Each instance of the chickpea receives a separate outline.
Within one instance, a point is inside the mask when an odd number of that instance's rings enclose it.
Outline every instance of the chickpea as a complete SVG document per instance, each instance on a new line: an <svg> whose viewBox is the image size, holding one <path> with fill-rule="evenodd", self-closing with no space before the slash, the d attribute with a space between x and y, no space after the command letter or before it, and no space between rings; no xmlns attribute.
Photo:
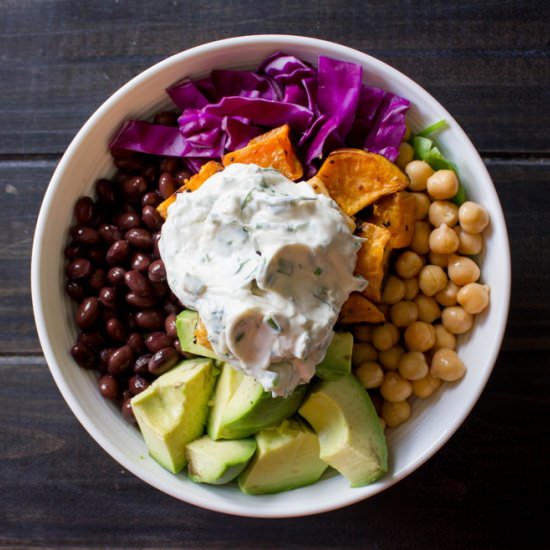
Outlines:
<svg viewBox="0 0 550 550"><path fill-rule="evenodd" d="M422 192L416 192L412 194L416 200L416 204L415 219L418 220L422 220L428 215L429 207L431 202L427 194Z"/></svg>
<svg viewBox="0 0 550 550"><path fill-rule="evenodd" d="M404 296L405 300L412 300L415 298L419 291L418 279L412 278L404 281L405 290L405 294Z"/></svg>
<svg viewBox="0 0 550 550"><path fill-rule="evenodd" d="M423 294L419 294L414 301L417 306L418 310L418 320L428 323L432 323L440 317L441 313L440 308L437 302L433 297L427 296Z"/></svg>
<svg viewBox="0 0 550 550"><path fill-rule="evenodd" d="M399 147L399 153L398 157L396 161L397 166L403 170L404 170L407 165L413 160L414 156L414 151L411 145L406 142L402 142Z"/></svg>
<svg viewBox="0 0 550 550"><path fill-rule="evenodd" d="M418 309L416 304L412 301L400 301L392 306L390 310L390 317L395 326L400 327L406 327L418 319Z"/></svg>
<svg viewBox="0 0 550 550"><path fill-rule="evenodd" d="M474 234L466 232L462 227L459 226L454 228L459 238L459 244L458 253L466 255L476 255L481 253L483 249L483 238L481 234Z"/></svg>
<svg viewBox="0 0 550 550"><path fill-rule="evenodd" d="M450 256L447 270L449 278L456 284L460 286L463 286L478 280L480 276L480 270L476 263L469 257L454 255Z"/></svg>
<svg viewBox="0 0 550 550"><path fill-rule="evenodd" d="M436 301L441 305L446 307L450 306L454 306L457 302L457 296L459 288L454 282L449 281L445 288L436 294L435 297Z"/></svg>
<svg viewBox="0 0 550 550"><path fill-rule="evenodd" d="M397 370L398 366L399 357L404 353L404 349L398 345L393 347L388 350L382 351L379 354L379 361L382 366L386 369L391 370Z"/></svg>
<svg viewBox="0 0 550 550"><path fill-rule="evenodd" d="M487 285L483 285L476 283L469 283L460 289L457 295L457 300L467 313L472 314L478 314L485 310L489 302L489 288Z"/></svg>
<svg viewBox="0 0 550 550"><path fill-rule="evenodd" d="M384 401L381 410L382 418L388 427L396 427L406 421L411 416L411 407L407 400L399 402L394 402Z"/></svg>
<svg viewBox="0 0 550 550"><path fill-rule="evenodd" d="M404 341L409 351L419 351L423 352L432 348L435 343L435 329L431 324L420 321L415 321L406 328L404 335Z"/></svg>
<svg viewBox="0 0 550 550"><path fill-rule="evenodd" d="M432 296L446 287L448 281L447 276L442 268L436 265L428 265L423 267L419 274L419 289L427 296Z"/></svg>
<svg viewBox="0 0 550 550"><path fill-rule="evenodd" d="M388 277L382 292L382 301L387 304L394 304L398 302L403 299L405 292L405 286L402 280L392 275Z"/></svg>
<svg viewBox="0 0 550 550"><path fill-rule="evenodd" d="M449 256L448 254L439 254L434 252L430 252L428 257L430 262L430 264L439 266L439 267L443 268L447 268Z"/></svg>
<svg viewBox="0 0 550 550"><path fill-rule="evenodd" d="M454 334L462 334L468 331L472 327L473 321L473 316L465 311L461 306L451 306L444 309L441 317L443 326L450 332Z"/></svg>
<svg viewBox="0 0 550 550"><path fill-rule="evenodd" d="M487 226L489 222L489 216L487 211L483 206L471 201L465 201L460 207L458 213L460 225L467 233L477 234L481 233Z"/></svg>
<svg viewBox="0 0 550 550"><path fill-rule="evenodd" d="M430 206L428 215L430 223L435 227L438 227L444 223L450 227L454 227L458 221L458 207L453 203L449 201L435 200L437 201L432 202Z"/></svg>
<svg viewBox="0 0 550 550"><path fill-rule="evenodd" d="M422 191L426 189L427 181L428 179L434 172L430 165L424 161L418 160L414 160L405 167L405 172L408 176L410 180L409 189L413 191Z"/></svg>
<svg viewBox="0 0 550 550"><path fill-rule="evenodd" d="M372 389L377 388L381 385L384 378L384 372L378 363L374 361L367 361L360 364L359 366L355 371L356 376L363 386L367 389Z"/></svg>
<svg viewBox="0 0 550 550"><path fill-rule="evenodd" d="M352 366L357 367L362 363L366 361L375 361L378 356L377 350L369 343L363 343L354 343L352 353Z"/></svg>
<svg viewBox="0 0 550 550"><path fill-rule="evenodd" d="M354 325L353 330L354 340L361 342L370 342L372 337L372 326L368 325Z"/></svg>
<svg viewBox="0 0 550 550"><path fill-rule="evenodd" d="M431 227L427 222L421 221L417 221L414 228L413 237L410 245L410 249L420 255L428 254L429 250L429 236L431 231Z"/></svg>
<svg viewBox="0 0 550 550"><path fill-rule="evenodd" d="M409 279L416 276L420 271L424 264L424 260L421 256L414 252L407 250L399 255L395 263L395 268L398 275L404 279Z"/></svg>
<svg viewBox="0 0 550 550"><path fill-rule="evenodd" d="M400 355L398 366L399 374L404 378L411 381L417 380L423 378L428 374L429 368L424 354L418 351L411 351Z"/></svg>
<svg viewBox="0 0 550 550"><path fill-rule="evenodd" d="M377 326L373 329L372 336L372 342L375 348L380 351L387 350L394 346L399 341L399 331L392 323L385 323L382 325Z"/></svg>
<svg viewBox="0 0 550 550"><path fill-rule="evenodd" d="M458 191L459 186L458 179L454 171L450 170L438 170L428 178L426 184L429 195L438 200L449 199L455 196Z"/></svg>
<svg viewBox="0 0 550 550"><path fill-rule="evenodd" d="M433 350L436 351L441 348L456 349L456 336L450 332L443 326L443 325L439 324L434 326L435 331L436 341Z"/></svg>
<svg viewBox="0 0 550 550"><path fill-rule="evenodd" d="M384 379L380 388L380 392L383 398L391 402L396 402L405 400L412 394L412 387L411 383L403 378L397 372L387 372L384 377Z"/></svg>
<svg viewBox="0 0 550 550"><path fill-rule="evenodd" d="M426 398L433 394L441 385L441 380L432 376L428 373L425 377L418 380L414 380L412 383L414 395L420 398Z"/></svg>
<svg viewBox="0 0 550 550"><path fill-rule="evenodd" d="M431 232L429 239L430 250L439 254L452 254L458 249L459 243L459 239L455 232L444 223Z"/></svg>
<svg viewBox="0 0 550 550"><path fill-rule="evenodd" d="M433 377L438 378L444 381L451 382L458 380L464 376L466 369L464 364L455 351L450 349L442 348L434 353L431 364L430 373Z"/></svg>

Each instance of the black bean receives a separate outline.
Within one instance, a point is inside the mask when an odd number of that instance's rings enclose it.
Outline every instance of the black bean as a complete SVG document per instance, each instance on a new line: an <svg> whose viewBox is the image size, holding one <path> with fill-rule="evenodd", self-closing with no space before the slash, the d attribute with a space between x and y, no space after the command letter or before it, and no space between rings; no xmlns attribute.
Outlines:
<svg viewBox="0 0 550 550"><path fill-rule="evenodd" d="M122 183L122 191L125 198L129 201L133 203L139 202L142 196L147 190L147 182L143 177L139 176L129 178Z"/></svg>
<svg viewBox="0 0 550 550"><path fill-rule="evenodd" d="M127 388L123 390L122 395L122 401L130 400L132 397L132 395L128 388Z"/></svg>
<svg viewBox="0 0 550 550"><path fill-rule="evenodd" d="M80 226L74 231L74 236L75 240L85 245L90 246L97 244L100 240L99 232L91 227L87 226Z"/></svg>
<svg viewBox="0 0 550 550"><path fill-rule="evenodd" d="M110 339L114 342L121 343L126 341L127 333L126 329L123 323L118 317L113 317L106 321L105 328L106 332Z"/></svg>
<svg viewBox="0 0 550 550"><path fill-rule="evenodd" d="M106 273L103 268L96 268L92 273L90 277L89 284L93 290L98 291L103 287L104 287L107 281Z"/></svg>
<svg viewBox="0 0 550 550"><path fill-rule="evenodd" d="M143 337L139 332L133 332L128 336L127 343L133 351L135 355L140 355L146 350Z"/></svg>
<svg viewBox="0 0 550 550"><path fill-rule="evenodd" d="M117 294L116 287L104 287L99 290L98 297L99 301L107 308L115 309L117 302Z"/></svg>
<svg viewBox="0 0 550 550"><path fill-rule="evenodd" d="M167 347L172 346L173 342L173 338L170 338L166 333L159 331L149 333L145 339L145 344L149 351L153 353L157 352L161 349Z"/></svg>
<svg viewBox="0 0 550 550"><path fill-rule="evenodd" d="M117 380L111 375L107 374L99 378L98 383L99 390L102 396L108 399L114 400L118 398L119 392L119 384Z"/></svg>
<svg viewBox="0 0 550 550"><path fill-rule="evenodd" d="M161 330L163 326L165 317L162 312L156 309L147 309L140 311L135 314L135 321L137 326L144 330L149 331Z"/></svg>
<svg viewBox="0 0 550 550"><path fill-rule="evenodd" d="M75 321L78 327L84 330L93 327L99 318L101 311L101 305L96 297L86 297L80 304L75 314Z"/></svg>
<svg viewBox="0 0 550 550"><path fill-rule="evenodd" d="M81 343L77 343L72 346L70 351L73 358L78 365L82 367L88 369L92 369L96 367L97 361L97 355L92 349Z"/></svg>
<svg viewBox="0 0 550 550"><path fill-rule="evenodd" d="M180 187L185 184L187 179L191 176L191 173L187 170L181 170L174 174L174 179L176 183L177 186Z"/></svg>
<svg viewBox="0 0 550 550"><path fill-rule="evenodd" d="M115 266L110 269L107 274L107 278L110 283L115 286L120 286L125 284L124 278L126 270L119 266Z"/></svg>
<svg viewBox="0 0 550 550"><path fill-rule="evenodd" d="M124 263L127 259L129 254L129 244L127 240L118 240L111 245L107 251L106 256L107 262L111 265L120 264Z"/></svg>
<svg viewBox="0 0 550 550"><path fill-rule="evenodd" d="M98 352L104 347L105 343L105 339L99 331L84 331L79 334L77 338L77 342L83 344L89 348Z"/></svg>
<svg viewBox="0 0 550 550"><path fill-rule="evenodd" d="M180 358L178 353L174 347L170 346L161 349L155 353L154 353L149 362L148 367L149 372L155 376L158 376L166 372L174 366L178 362Z"/></svg>
<svg viewBox="0 0 550 550"><path fill-rule="evenodd" d="M141 220L139 215L134 211L130 211L120 214L117 218L117 224L122 232L125 232L133 228L138 228L141 224Z"/></svg>
<svg viewBox="0 0 550 550"><path fill-rule="evenodd" d="M82 196L76 201L73 209L75 218L78 223L85 225L91 223L94 218L94 203L91 198L86 196Z"/></svg>
<svg viewBox="0 0 550 550"><path fill-rule="evenodd" d="M143 391L149 386L149 382L143 376L137 375L133 375L128 381L128 389L132 395L137 395Z"/></svg>
<svg viewBox="0 0 550 550"><path fill-rule="evenodd" d="M181 309L175 304L169 301L165 301L163 304L163 309L166 315L177 314Z"/></svg>
<svg viewBox="0 0 550 550"><path fill-rule="evenodd" d="M153 290L149 281L143 274L136 270L131 270L126 272L125 277L125 282L129 289L134 293L140 296L150 296L153 294Z"/></svg>
<svg viewBox="0 0 550 550"><path fill-rule="evenodd" d="M98 227L98 232L102 240L109 245L113 244L116 240L121 240L122 236L120 230L116 225L110 224L103 224Z"/></svg>
<svg viewBox="0 0 550 550"><path fill-rule="evenodd" d="M159 259L160 257L159 243L161 236L161 232L156 232L158 233L153 234L153 250L152 255L154 259Z"/></svg>
<svg viewBox="0 0 550 550"><path fill-rule="evenodd" d="M127 303L133 307L140 309L145 309L150 308L156 305L157 301L156 295L142 296L133 292L128 292L125 297Z"/></svg>
<svg viewBox="0 0 550 550"><path fill-rule="evenodd" d="M92 262L93 262L97 265L104 265L106 258L106 251L101 246L95 246L88 249L88 256Z"/></svg>
<svg viewBox="0 0 550 550"><path fill-rule="evenodd" d="M99 370L102 372L107 372L109 359L116 348L110 347L106 348L104 348L100 351L99 356L100 361L99 364Z"/></svg>
<svg viewBox="0 0 550 550"><path fill-rule="evenodd" d="M80 243L76 241L72 241L64 248L64 255L66 259L71 260L77 259L77 258L85 256L86 252L85 247Z"/></svg>
<svg viewBox="0 0 550 550"><path fill-rule="evenodd" d="M113 184L110 180L104 179L100 179L96 181L95 187L97 198L99 203L108 207L114 207L118 199L116 190Z"/></svg>
<svg viewBox="0 0 550 550"><path fill-rule="evenodd" d="M141 201L142 207L149 206L157 207L162 201L162 198L157 191L151 191L144 194Z"/></svg>
<svg viewBox="0 0 550 550"><path fill-rule="evenodd" d="M142 220L145 225L152 231L159 231L163 224L163 218L153 206L148 205L142 208Z"/></svg>
<svg viewBox="0 0 550 550"><path fill-rule="evenodd" d="M175 338L173 341L173 345L176 350L180 355L184 354L184 353L181 347L181 344L178 338Z"/></svg>
<svg viewBox="0 0 550 550"><path fill-rule="evenodd" d="M176 190L176 184L172 175L170 172L162 172L159 178L158 185L158 190L160 195L165 199L171 196Z"/></svg>
<svg viewBox="0 0 550 550"><path fill-rule="evenodd" d="M153 289L154 293L157 297L162 298L166 297L170 292L170 289L166 282L154 283L152 281L151 285Z"/></svg>
<svg viewBox="0 0 550 550"><path fill-rule="evenodd" d="M166 334L172 338L177 338L176 321L176 315L173 313L167 316L165 320L164 327Z"/></svg>
<svg viewBox="0 0 550 550"><path fill-rule="evenodd" d="M122 403L121 408L121 412L123 416L128 422L132 423L136 423L136 421L133 410L132 408L130 399L125 399Z"/></svg>
<svg viewBox="0 0 550 550"><path fill-rule="evenodd" d="M73 280L77 280L85 278L89 276L91 272L91 263L88 259L82 258L76 258L68 264L65 269L66 274L69 279Z"/></svg>
<svg viewBox="0 0 550 550"><path fill-rule="evenodd" d="M65 287L67 293L71 299L77 302L80 302L85 298L86 292L83 285L75 281L68 281Z"/></svg>
<svg viewBox="0 0 550 550"><path fill-rule="evenodd" d="M133 360L134 355L132 350L129 345L124 345L114 350L111 355L108 362L108 372L113 375L118 375L124 372L132 366Z"/></svg>
<svg viewBox="0 0 550 550"><path fill-rule="evenodd" d="M151 358L152 354L148 353L139 356L136 360L134 364L133 370L136 374L143 375L148 374L148 365Z"/></svg>
<svg viewBox="0 0 550 550"><path fill-rule="evenodd" d="M137 252L132 255L130 262L131 269L136 270L142 272L146 272L151 262L150 255L141 252Z"/></svg>
<svg viewBox="0 0 550 550"><path fill-rule="evenodd" d="M166 273L164 263L162 260L159 259L154 261L149 265L148 272L148 276L151 281L157 283L161 282L166 281Z"/></svg>
<svg viewBox="0 0 550 550"><path fill-rule="evenodd" d="M140 250L150 250L153 246L153 239L151 233L145 229L141 228L132 228L125 233L124 237L130 244L133 247Z"/></svg>
<svg viewBox="0 0 550 550"><path fill-rule="evenodd" d="M152 182L156 181L157 177L157 172L158 172L157 168L154 164L150 164L142 171L141 176L148 182Z"/></svg>

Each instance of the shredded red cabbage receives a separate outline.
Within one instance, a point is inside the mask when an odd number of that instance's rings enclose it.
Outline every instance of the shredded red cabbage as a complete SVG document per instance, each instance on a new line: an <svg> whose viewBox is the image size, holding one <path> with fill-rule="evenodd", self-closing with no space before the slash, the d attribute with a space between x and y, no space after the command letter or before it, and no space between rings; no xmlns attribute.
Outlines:
<svg viewBox="0 0 550 550"><path fill-rule="evenodd" d="M335 148L345 146L364 148L395 161L406 129L405 115L410 103L405 99L385 91L362 84L362 68L356 64L320 56L317 69L295 56L280 52L276 52L263 61L256 71L214 70L208 77L194 81L184 80L168 88L167 93L181 112L176 128L139 121L127 121L109 144L112 149L124 149L151 154L183 157L191 171L196 172L207 160L218 159L226 153L245 146L250 139L270 129L286 123L290 126L299 157L303 161L307 176L315 172L321 158Z"/></svg>

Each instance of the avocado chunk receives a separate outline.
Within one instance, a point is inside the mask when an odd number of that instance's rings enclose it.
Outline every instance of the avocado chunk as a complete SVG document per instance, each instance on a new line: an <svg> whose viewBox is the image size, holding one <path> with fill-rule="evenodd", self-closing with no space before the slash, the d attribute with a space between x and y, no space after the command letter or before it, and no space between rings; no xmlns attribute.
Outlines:
<svg viewBox="0 0 550 550"><path fill-rule="evenodd" d="M317 435L300 420L286 419L276 426L264 429L256 434L257 450L255 455L249 465L239 477L239 486L242 492L249 494L266 494L284 491L315 483L327 468L327 464L319 458L320 448Z"/></svg>
<svg viewBox="0 0 550 550"><path fill-rule="evenodd" d="M186 465L185 450L186 444L201 436L204 432L208 411L208 404L213 390L216 369L211 359L198 358L184 361L157 379L145 390L132 398L131 405L139 427L151 456L162 466L173 473L179 472Z"/></svg>
<svg viewBox="0 0 550 550"><path fill-rule="evenodd" d="M295 413L304 398L307 386L299 386L287 397L272 397L271 393L264 391L263 387L251 377L235 369L226 363L223 367L214 394L214 402L208 420L208 434L211 439L239 439L247 437L266 427L272 426Z"/></svg>
<svg viewBox="0 0 550 550"><path fill-rule="evenodd" d="M178 339L182 350L199 356L218 359L214 351L196 342L195 335L195 331L199 318L197 312L190 310L184 310L176 317L176 327Z"/></svg>
<svg viewBox="0 0 550 550"><path fill-rule="evenodd" d="M353 347L353 335L348 332L336 332L328 348L324 359L316 367L316 375L323 380L334 380L345 374L351 373L351 359Z"/></svg>
<svg viewBox="0 0 550 550"><path fill-rule="evenodd" d="M206 435L186 445L185 453L188 463L188 474L190 479L195 482L219 485L230 482L239 475L249 462L256 449L256 441L252 438L236 440L224 440L214 441Z"/></svg>
<svg viewBox="0 0 550 550"><path fill-rule="evenodd" d="M299 410L299 414L308 421L319 437L321 451L320 458L344 475L353 487L363 486L380 478L387 470L387 447L380 421L368 394L354 376L349 374L332 381L321 381L313 387L312 391Z"/></svg>

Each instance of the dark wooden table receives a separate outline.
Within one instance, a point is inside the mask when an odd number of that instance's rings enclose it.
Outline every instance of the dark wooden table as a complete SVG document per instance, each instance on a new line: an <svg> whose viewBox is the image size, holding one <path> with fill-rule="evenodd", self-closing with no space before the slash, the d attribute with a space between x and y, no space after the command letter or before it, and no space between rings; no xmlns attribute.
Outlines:
<svg viewBox="0 0 550 550"><path fill-rule="evenodd" d="M3 0L0 4L0 369L0 544L2 548L30 547L187 548L531 548L549 546L546 497L549 490L550 296L550 4L545 1L337 1L297 2L239 1L57 1ZM54 384L41 353L33 322L29 284L29 259L36 215L50 176L69 141L91 113L124 82L148 66L177 51L217 38L254 33L304 34L337 41L369 53L395 66L424 86L454 114L482 154L495 183L506 217L512 246L513 286L509 327L493 375L472 414L445 447L423 467L383 494L345 509L304 519L264 520L230 517L196 508L163 495L131 475L100 449L73 417Z"/></svg>

